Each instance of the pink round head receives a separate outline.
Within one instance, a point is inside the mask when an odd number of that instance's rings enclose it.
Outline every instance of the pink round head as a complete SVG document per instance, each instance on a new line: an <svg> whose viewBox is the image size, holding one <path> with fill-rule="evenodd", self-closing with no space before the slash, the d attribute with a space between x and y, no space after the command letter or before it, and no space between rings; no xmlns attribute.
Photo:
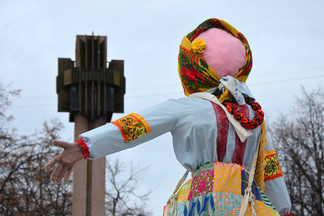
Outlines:
<svg viewBox="0 0 324 216"><path fill-rule="evenodd" d="M244 45L241 41L225 31L217 28L212 28L206 31L205 31L198 35L196 39L200 38L206 42L206 48L202 55L210 67L212 67L217 74L221 77L225 76L230 75L234 77L240 69L244 65L246 58L246 53Z"/></svg>

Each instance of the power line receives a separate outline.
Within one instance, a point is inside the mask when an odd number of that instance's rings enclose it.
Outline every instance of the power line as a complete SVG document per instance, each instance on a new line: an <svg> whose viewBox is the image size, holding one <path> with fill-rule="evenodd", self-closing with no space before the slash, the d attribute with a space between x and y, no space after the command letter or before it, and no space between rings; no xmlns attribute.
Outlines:
<svg viewBox="0 0 324 216"><path fill-rule="evenodd" d="M271 75L271 76L275 74L287 75L296 74L305 73L306 70L307 74L314 73L312 72L324 71L324 66L319 66L317 67L310 67L302 68L282 70L275 70L267 71L263 73L253 73L253 76L260 76L264 77L266 74L266 76Z"/></svg>
<svg viewBox="0 0 324 216"><path fill-rule="evenodd" d="M292 81L310 79L321 77L324 77L324 74L322 75L310 77L304 77L292 79L287 79L271 81L266 82L254 83L248 84L248 86L252 86L259 85L275 83L287 82ZM128 99L138 98L142 97L159 96L165 95L174 94L182 93L182 91L180 92L171 92L167 93L155 94L142 95L138 96L126 97Z"/></svg>
<svg viewBox="0 0 324 216"><path fill-rule="evenodd" d="M296 78L288 79L278 80L265 82L255 83L249 84L249 86L265 84L278 83L291 81L300 80L311 79L320 77L324 77L324 73L323 75L315 76L311 77L307 76L309 77L304 77Z"/></svg>
<svg viewBox="0 0 324 216"><path fill-rule="evenodd" d="M252 86L268 84L278 83L294 81L299 80L305 80L319 78L324 77L324 73L323 75L313 76L302 77L289 79L285 79L279 80L260 82L256 83L252 83L248 84L248 86ZM162 93L150 94L143 94L136 96L125 96L125 99L135 99L140 98L162 96L176 94L181 94L184 92L182 91L177 91L173 92ZM9 107L9 109L24 108L28 107L47 106L51 106L58 105L55 103L49 103L45 104L36 104L19 106L13 106ZM158 88L150 88L150 90L155 90ZM32 96L28 97L25 98L28 98L33 97L37 98L37 96ZM49 96L52 97L54 97L54 95ZM45 96L40 96L43 97Z"/></svg>
<svg viewBox="0 0 324 216"><path fill-rule="evenodd" d="M275 75L276 74L287 75L305 73L305 71L307 71L308 77L300 78L294 78L290 80L309 79L318 77L322 77L324 75L317 75L313 76L312 73L322 71L324 71L324 66L319 66L317 67L309 67L293 69L285 70L278 70L270 72L260 73L256 73L250 74L254 77L252 78L262 77L262 78ZM168 85L168 87L179 86L180 82L180 81L176 83L150 84L145 83L135 87L132 86L127 88L126 91L143 90L148 90L146 89L155 90L159 89L164 90ZM55 93L50 95L46 95L28 96L23 97L26 98L30 98L28 99L44 97L48 98L51 97L56 97ZM260 84L271 83L287 81L287 79L281 81L281 80L265 82L260 83ZM248 85L258 85L259 83L256 84L254 83ZM288 72L290 73L285 73Z"/></svg>

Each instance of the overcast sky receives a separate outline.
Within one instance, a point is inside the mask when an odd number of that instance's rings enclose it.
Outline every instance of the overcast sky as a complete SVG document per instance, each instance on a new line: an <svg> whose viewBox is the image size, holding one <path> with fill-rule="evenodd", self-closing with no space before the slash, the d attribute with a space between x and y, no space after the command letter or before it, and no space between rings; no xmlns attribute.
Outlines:
<svg viewBox="0 0 324 216"><path fill-rule="evenodd" d="M22 89L21 98L15 99L9 112L16 116L13 124L21 134L31 134L36 129L40 129L43 121L58 118L64 123L65 128L62 132L62 139L73 142L73 124L68 122L68 114L57 112L56 78L57 74L57 58L64 57L75 59L75 40L77 34L108 35L108 59L123 59L125 63L125 74L127 82L125 100L125 114L146 108L171 98L184 97L177 72L177 62L178 48L183 37L204 20L214 17L227 21L244 34L248 40L253 54L254 65L247 83L254 95L263 107L268 121L274 121L279 114L291 109L302 85L309 91L324 85L324 1L316 0L304 1L300 0L244 1L228 1L210 0L206 1L178 0L151 1L147 0L94 0L90 1L78 0L0 0L0 77L2 84L12 83L12 88ZM119 158L127 164L131 163L135 166L149 167L143 174L140 186L141 190L153 189L149 208L154 212L154 216L161 215L163 206L173 191L184 170L177 162L173 153L170 133L166 134L140 146L108 157L114 159ZM113 116L113 120L123 115L119 114Z"/></svg>

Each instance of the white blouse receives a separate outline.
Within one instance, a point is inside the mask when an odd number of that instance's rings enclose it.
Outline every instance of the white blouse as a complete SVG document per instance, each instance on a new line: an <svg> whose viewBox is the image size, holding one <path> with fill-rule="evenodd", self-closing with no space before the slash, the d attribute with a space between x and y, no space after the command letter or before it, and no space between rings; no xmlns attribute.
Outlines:
<svg viewBox="0 0 324 216"><path fill-rule="evenodd" d="M90 159L95 159L129 148L134 147L140 144L155 138L167 132L171 132L173 139L173 147L177 159L185 168L191 172L195 172L199 167L209 162L216 161L239 164L250 170L252 163L254 153L259 142L260 130L260 126L252 131L252 135L248 137L245 142L241 142L231 124L227 119L224 111L217 105L207 100L200 98L188 98L172 99L143 111L136 113L144 119L149 126L151 131L143 135L132 141L126 143L119 128L115 125L110 123L80 135L88 146L90 154ZM265 182L265 193L269 199L281 215L290 213L291 204L283 176ZM254 117L254 112L249 105L240 105L239 110L250 117L250 119ZM267 134L267 145L265 151L273 150L273 146L270 138Z"/></svg>

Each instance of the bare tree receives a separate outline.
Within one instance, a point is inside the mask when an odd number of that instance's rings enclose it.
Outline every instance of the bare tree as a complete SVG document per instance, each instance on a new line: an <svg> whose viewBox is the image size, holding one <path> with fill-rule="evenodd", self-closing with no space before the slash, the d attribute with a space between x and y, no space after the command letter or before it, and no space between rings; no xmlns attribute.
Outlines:
<svg viewBox="0 0 324 216"><path fill-rule="evenodd" d="M134 169L130 167L128 173L125 170L125 166L117 160L113 162L107 161L106 172L108 181L106 185L106 201L107 203L106 208L106 212L108 215L129 216L147 216L151 215L146 206L148 199L150 191L140 196L136 191L138 182L140 175L143 171L143 169Z"/></svg>
<svg viewBox="0 0 324 216"><path fill-rule="evenodd" d="M0 83L0 215L71 215L72 197L71 178L67 184L58 184L50 182L50 174L44 170L44 165L62 150L52 145L53 140L59 139L59 134L63 126L60 121L54 120L44 123L41 131L36 131L33 135L25 136L18 135L10 125L12 118L6 112L11 103L11 97L18 96L20 91L14 90L9 90ZM145 206L148 196L147 194L139 195L135 192L136 184L141 170L132 169L126 179L119 179L120 176L125 177L123 167L117 160L116 162L107 164L107 169L109 182L107 183L108 189L106 194L107 200L107 211L108 215L128 216L133 215L150 215Z"/></svg>
<svg viewBox="0 0 324 216"><path fill-rule="evenodd" d="M53 156L58 153L58 149L53 148L51 141L57 137L57 134L62 126L59 122L55 121L50 124L44 122L44 130L31 136L19 137L12 140L5 150L0 147L2 151L6 156L0 161L0 212L5 215L67 215L71 213L71 207L72 203L71 194L71 188L70 184L64 184L60 185L50 183L49 174L44 171L44 164Z"/></svg>
<svg viewBox="0 0 324 216"><path fill-rule="evenodd" d="M9 90L0 83L0 215L67 215L71 213L71 207L72 203L71 196L71 188L68 184L62 185L52 184L49 178L49 174L44 171L44 165L49 159L58 153L59 149L53 147L51 143L53 139L57 139L60 131L63 126L59 121L54 120L49 123L45 122L42 130L32 135L26 136L18 135L10 125L12 117L7 114L7 109L11 102L11 97L19 95L19 91L15 90Z"/></svg>
<svg viewBox="0 0 324 216"><path fill-rule="evenodd" d="M279 157L281 157L282 168L285 174L285 178L292 202L292 211L293 215L324 215L324 142L324 92L319 89L309 94L302 88L302 95L297 101L295 109L289 115L281 116L280 120L273 127L272 135L275 141L278 145Z"/></svg>

